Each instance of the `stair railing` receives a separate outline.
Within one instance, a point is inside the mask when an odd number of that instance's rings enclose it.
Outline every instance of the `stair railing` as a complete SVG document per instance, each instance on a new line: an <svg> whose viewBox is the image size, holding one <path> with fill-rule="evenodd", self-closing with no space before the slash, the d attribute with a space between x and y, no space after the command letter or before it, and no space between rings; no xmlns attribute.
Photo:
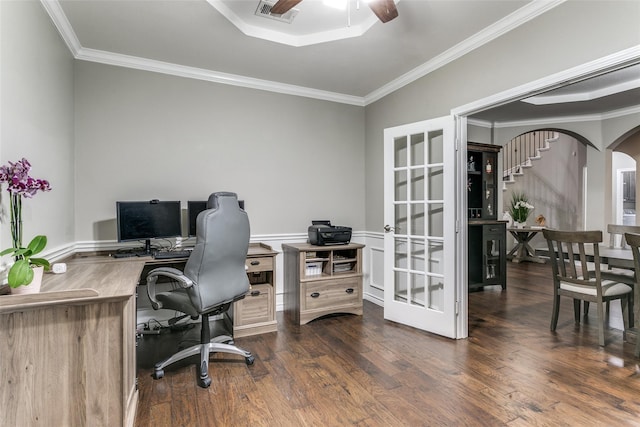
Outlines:
<svg viewBox="0 0 640 427"><path fill-rule="evenodd" d="M521 174L523 168L531 165L531 159L540 157L540 152L549 148L549 142L557 137L557 132L551 131L536 131L525 133L514 138L505 145L503 149L503 180L507 181L511 181L511 176Z"/></svg>

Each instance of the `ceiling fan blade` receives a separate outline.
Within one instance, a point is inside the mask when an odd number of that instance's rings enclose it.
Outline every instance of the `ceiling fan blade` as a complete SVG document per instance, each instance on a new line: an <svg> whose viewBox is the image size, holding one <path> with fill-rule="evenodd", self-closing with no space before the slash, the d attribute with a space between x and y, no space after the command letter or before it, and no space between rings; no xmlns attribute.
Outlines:
<svg viewBox="0 0 640 427"><path fill-rule="evenodd" d="M283 14L287 12L303 0L278 0L276 4L271 8L270 13L275 14Z"/></svg>
<svg viewBox="0 0 640 427"><path fill-rule="evenodd" d="M368 3L371 9L379 19L383 23L390 21L398 16L398 12L395 4L393 0L373 0Z"/></svg>

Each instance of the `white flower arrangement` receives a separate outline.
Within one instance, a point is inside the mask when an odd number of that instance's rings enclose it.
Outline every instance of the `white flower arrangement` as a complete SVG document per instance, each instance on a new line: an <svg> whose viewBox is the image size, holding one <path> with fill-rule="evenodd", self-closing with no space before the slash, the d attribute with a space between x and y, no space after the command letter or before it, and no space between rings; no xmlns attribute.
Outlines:
<svg viewBox="0 0 640 427"><path fill-rule="evenodd" d="M529 203L527 197L522 193L513 193L511 203L510 210L510 214L514 221L520 223L525 223L527 219L535 207Z"/></svg>

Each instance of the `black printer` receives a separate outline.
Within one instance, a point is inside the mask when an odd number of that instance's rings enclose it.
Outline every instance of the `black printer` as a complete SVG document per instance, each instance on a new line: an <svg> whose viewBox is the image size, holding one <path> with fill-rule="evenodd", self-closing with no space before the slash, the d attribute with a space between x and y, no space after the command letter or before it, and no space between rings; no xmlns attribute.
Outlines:
<svg viewBox="0 0 640 427"><path fill-rule="evenodd" d="M313 220L311 225L308 229L308 233L309 243L312 245L317 245L321 246L328 245L347 244L350 242L352 231L352 227L338 226L332 226L329 220Z"/></svg>

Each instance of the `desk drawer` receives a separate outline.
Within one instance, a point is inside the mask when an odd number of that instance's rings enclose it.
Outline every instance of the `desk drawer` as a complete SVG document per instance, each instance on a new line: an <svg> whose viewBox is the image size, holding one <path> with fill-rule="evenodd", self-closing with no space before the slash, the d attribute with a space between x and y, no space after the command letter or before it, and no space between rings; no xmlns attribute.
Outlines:
<svg viewBox="0 0 640 427"><path fill-rule="evenodd" d="M274 305L273 301L274 295L273 286L267 283L261 284L253 284L248 294L241 300L235 303L234 312L234 326L241 326L256 323L267 322L273 319L273 313Z"/></svg>
<svg viewBox="0 0 640 427"><path fill-rule="evenodd" d="M324 280L317 282L308 282L304 284L302 290L304 293L303 299L304 309L307 310L330 308L348 305L358 305L361 301L361 295L359 283L360 278L354 277L349 279Z"/></svg>
<svg viewBox="0 0 640 427"><path fill-rule="evenodd" d="M271 271L274 269L273 262L273 257L258 257L254 258L248 258L245 264L247 267L247 272L267 271Z"/></svg>

